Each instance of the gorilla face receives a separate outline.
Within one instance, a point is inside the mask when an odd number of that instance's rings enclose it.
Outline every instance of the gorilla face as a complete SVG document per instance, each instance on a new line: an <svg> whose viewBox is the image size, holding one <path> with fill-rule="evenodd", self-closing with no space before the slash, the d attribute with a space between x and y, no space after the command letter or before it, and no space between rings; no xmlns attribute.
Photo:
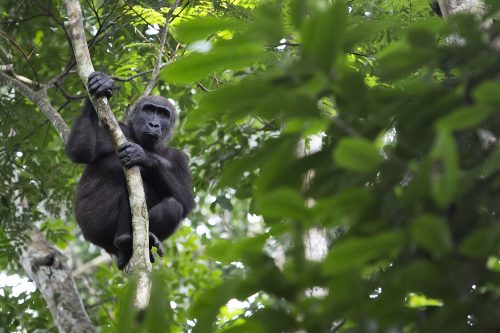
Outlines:
<svg viewBox="0 0 500 333"><path fill-rule="evenodd" d="M166 98L159 96L150 96L141 98L135 107L133 117L129 122L134 136L140 145L149 150L151 150L159 144L163 144L169 139L172 134L176 118L175 108Z"/></svg>

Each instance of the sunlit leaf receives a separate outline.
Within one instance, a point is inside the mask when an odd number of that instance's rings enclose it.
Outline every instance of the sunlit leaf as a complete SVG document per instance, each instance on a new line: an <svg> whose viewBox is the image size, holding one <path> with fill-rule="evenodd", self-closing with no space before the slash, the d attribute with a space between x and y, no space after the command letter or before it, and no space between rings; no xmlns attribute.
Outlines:
<svg viewBox="0 0 500 333"><path fill-rule="evenodd" d="M216 72L230 69L233 70L241 69L265 58L266 54L263 47L252 43L240 44L229 43L225 42L218 45L211 51L207 53L193 53L177 60L164 68L161 73L161 78L167 82L176 83L191 83Z"/></svg>
<svg viewBox="0 0 500 333"><path fill-rule="evenodd" d="M371 172L382 162L382 158L374 145L368 140L361 138L345 138L340 141L333 152L333 156L336 163L340 166L348 170L358 172Z"/></svg>
<svg viewBox="0 0 500 333"><path fill-rule="evenodd" d="M173 32L177 39L185 43L189 43L204 39L217 32L224 30L241 30L246 28L244 21L234 20L236 19L205 16L207 17L199 17L184 22L175 28Z"/></svg>

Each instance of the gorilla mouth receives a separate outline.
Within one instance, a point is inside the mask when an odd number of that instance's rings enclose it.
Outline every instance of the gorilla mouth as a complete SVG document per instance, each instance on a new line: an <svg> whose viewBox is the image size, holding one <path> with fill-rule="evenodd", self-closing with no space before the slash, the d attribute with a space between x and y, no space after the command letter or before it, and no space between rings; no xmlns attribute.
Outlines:
<svg viewBox="0 0 500 333"><path fill-rule="evenodd" d="M159 137L160 139L160 134L153 132L145 132L144 134L148 136L150 136L158 139Z"/></svg>

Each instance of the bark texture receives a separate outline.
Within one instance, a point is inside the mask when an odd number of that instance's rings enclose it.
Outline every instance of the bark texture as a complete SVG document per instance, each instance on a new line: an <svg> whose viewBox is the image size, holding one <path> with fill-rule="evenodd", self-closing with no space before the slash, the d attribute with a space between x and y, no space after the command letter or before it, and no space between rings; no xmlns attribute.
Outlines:
<svg viewBox="0 0 500 333"><path fill-rule="evenodd" d="M125 270L137 280L137 290L134 301L134 307L138 310L145 309L149 302L151 286L151 278L150 274L152 269L149 257L149 223L144 190L140 173L139 167L132 167L134 168L124 170L127 181L132 217L133 239L133 254ZM80 4L78 0L63 0L68 16L69 30L76 61L78 74L87 88L88 77L94 70L88 49L84 31ZM126 142L126 139L121 130L110 108L106 98L94 99L91 95L91 99L98 114L100 121L110 134L115 147Z"/></svg>
<svg viewBox="0 0 500 333"><path fill-rule="evenodd" d="M95 328L91 322L85 310L75 285L70 269L67 264L67 259L61 252L48 242L42 234L36 229L32 229L29 233L32 242L23 251L21 257L21 264L28 275L36 284L37 288L41 293L53 317L55 323L61 333L78 333L95 332Z"/></svg>
<svg viewBox="0 0 500 333"><path fill-rule="evenodd" d="M484 4L482 0L439 0L440 9L444 18L457 13L462 12L468 12L477 13L481 12L484 8Z"/></svg>

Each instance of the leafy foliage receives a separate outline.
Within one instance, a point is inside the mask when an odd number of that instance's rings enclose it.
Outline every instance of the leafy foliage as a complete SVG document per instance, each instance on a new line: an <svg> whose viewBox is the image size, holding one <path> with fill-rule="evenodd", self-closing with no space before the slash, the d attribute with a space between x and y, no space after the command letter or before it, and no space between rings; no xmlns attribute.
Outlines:
<svg viewBox="0 0 500 333"><path fill-rule="evenodd" d="M101 266L93 275L77 279L84 302L92 318L102 331L187 332L495 332L498 328L500 237L498 218L500 151L496 140L500 131L498 83L499 59L495 44L499 24L480 25L486 19L498 20L498 3L488 0L485 12L478 16L461 14L443 20L433 16L426 1L311 1L289 0L283 1L191 1L174 12L165 67L156 91L178 101L181 123L172 144L189 152L199 206L182 229L167 242L167 256L155 265L155 292L143 323L132 322L125 279L113 267ZM20 232L35 221L48 221L43 229L52 240L78 254L75 266L97 255L96 249L83 242L69 213L70 199L79 171L64 158L59 137L47 126L38 128L46 120L20 96L2 88L0 135L4 148L0 148L0 223L0 259L8 273L20 272L14 259ZM154 65L156 34L136 33L162 21L156 16L169 10L156 2L140 1L133 12L127 3L116 5L95 1L84 7L87 27L97 37L91 47L95 63L122 78L148 70ZM58 74L69 53L62 29L53 15L35 19L49 21L54 33L26 24L5 23L4 29L27 49L38 48L32 61L42 82ZM140 95L145 83L140 79L123 80L111 106L118 112ZM320 228L327 237L327 254L311 261L306 255L310 229ZM46 326L46 321L13 315L1 323L6 330L16 326L29 330ZM0 300L0 308L21 314L25 307L6 288ZM33 76L21 57L0 55L22 75ZM19 21L40 12L41 8L18 4L14 7ZM75 75L68 75L62 85L73 95L84 93ZM46 312L37 293L24 295L31 309L41 314ZM58 88L49 92L54 105L62 106L66 100ZM78 107L74 103L60 111L70 121ZM48 8L60 16L54 0ZM106 17L114 22L113 28L103 23Z"/></svg>

